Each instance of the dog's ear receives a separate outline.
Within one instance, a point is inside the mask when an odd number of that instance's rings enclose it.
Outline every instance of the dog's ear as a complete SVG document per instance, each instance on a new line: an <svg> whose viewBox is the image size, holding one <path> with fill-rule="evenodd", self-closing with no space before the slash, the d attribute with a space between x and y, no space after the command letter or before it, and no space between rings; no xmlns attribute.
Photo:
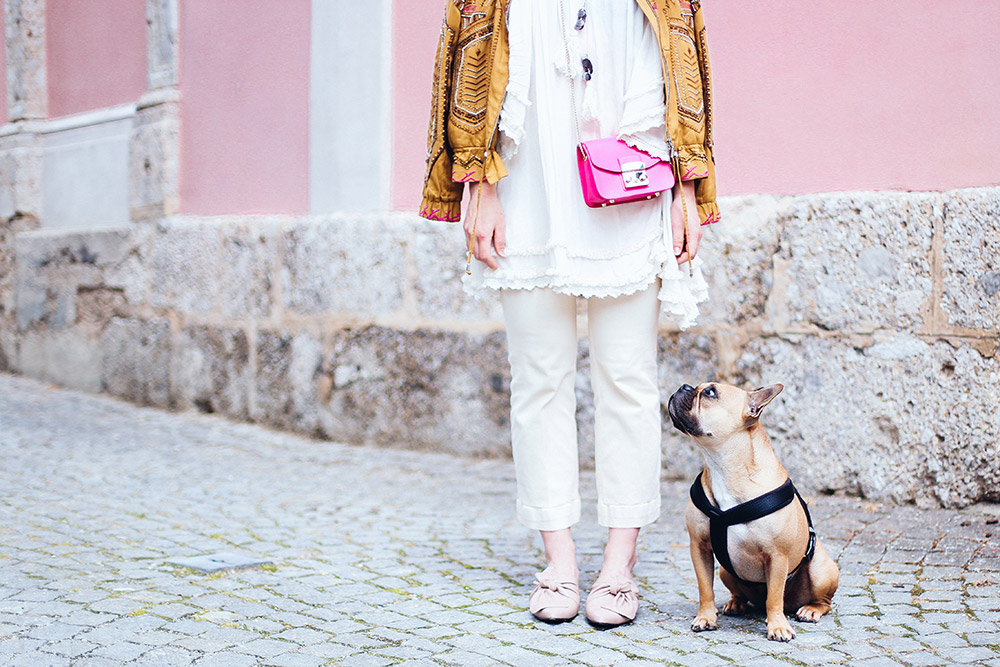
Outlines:
<svg viewBox="0 0 1000 667"><path fill-rule="evenodd" d="M756 389L749 393L747 411L749 416L755 419L759 417L764 407L783 390L783 385L779 384L775 384L765 387Z"/></svg>

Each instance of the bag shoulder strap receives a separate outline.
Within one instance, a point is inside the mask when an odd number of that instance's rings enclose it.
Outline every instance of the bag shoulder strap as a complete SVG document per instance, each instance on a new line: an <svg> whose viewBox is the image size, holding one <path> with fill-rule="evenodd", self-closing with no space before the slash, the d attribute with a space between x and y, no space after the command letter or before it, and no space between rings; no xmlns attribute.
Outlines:
<svg viewBox="0 0 1000 667"><path fill-rule="evenodd" d="M566 31L566 26L564 4L563 0L559 0L559 19L563 38L563 42L566 59L566 70L569 81L571 97L571 106L573 114L577 140L578 145L582 142L576 102L575 91L576 84L575 79L571 74L572 70L569 51L568 37Z"/></svg>

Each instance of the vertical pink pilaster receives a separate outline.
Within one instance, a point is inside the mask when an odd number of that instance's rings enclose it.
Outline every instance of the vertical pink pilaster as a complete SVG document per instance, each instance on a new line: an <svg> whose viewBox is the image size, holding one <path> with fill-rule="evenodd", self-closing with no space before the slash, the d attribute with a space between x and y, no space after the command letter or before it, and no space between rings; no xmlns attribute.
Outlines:
<svg viewBox="0 0 1000 667"><path fill-rule="evenodd" d="M226 0L200 0L180 3L180 109L181 119L180 204L182 212L200 214L247 213L301 213L309 210L309 88L310 0L256 0L252 5Z"/></svg>

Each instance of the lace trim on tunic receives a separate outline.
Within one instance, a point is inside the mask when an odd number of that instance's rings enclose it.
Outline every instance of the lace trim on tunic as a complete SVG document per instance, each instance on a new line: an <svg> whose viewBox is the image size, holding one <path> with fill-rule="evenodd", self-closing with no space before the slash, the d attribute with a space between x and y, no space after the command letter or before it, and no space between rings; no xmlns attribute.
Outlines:
<svg viewBox="0 0 1000 667"><path fill-rule="evenodd" d="M662 124L651 132L629 133L627 134L623 133L617 138L623 141L628 145L643 151L652 156L657 157L664 161L669 162L676 156L676 151L662 140L659 130L663 130L666 127Z"/></svg>
<svg viewBox="0 0 1000 667"><path fill-rule="evenodd" d="M638 241L631 246L621 247L611 251L595 251L573 250L563 244L551 243L542 246L528 247L515 250L508 249L505 257L516 257L547 256L556 251L564 253L566 257L574 258L602 260L613 259L620 259L648 247L662 237L662 232L657 229L655 233Z"/></svg>
<svg viewBox="0 0 1000 667"><path fill-rule="evenodd" d="M664 89L660 80L655 87L629 94L624 101L623 112L619 127L618 139L625 141L628 145L646 152L651 155L667 161L671 161L677 152L666 138L666 129L664 113Z"/></svg>
<svg viewBox="0 0 1000 667"><path fill-rule="evenodd" d="M505 98L502 105L499 126L500 133L498 149L501 159L505 162L509 162L516 154L518 148L525 136L525 116L531 103L527 96L527 89L518 83L512 86L508 84Z"/></svg>
<svg viewBox="0 0 1000 667"><path fill-rule="evenodd" d="M699 314L697 305L708 300L708 286L702 274L700 258L693 259L694 277L688 277L686 267L678 267L662 239L645 245L651 249L647 258L636 262L638 268L627 277L617 273L609 280L582 281L580 275L601 275L600 266L594 266L592 271L582 271L578 268L561 271L551 267L551 255L560 255L564 261L575 265L590 263L592 258L570 257L565 247L551 247L548 252L524 257L538 259L541 266L532 267L529 262L518 269L505 268L495 271L484 269L480 262L474 269L476 275L463 277L463 290L476 298L488 298L501 289L526 289L547 288L559 293L586 298L601 298L627 296L647 288L659 277L661 284L658 297L661 305L661 316L676 320L680 328L685 329L694 325ZM637 254L645 248L640 247L625 254Z"/></svg>

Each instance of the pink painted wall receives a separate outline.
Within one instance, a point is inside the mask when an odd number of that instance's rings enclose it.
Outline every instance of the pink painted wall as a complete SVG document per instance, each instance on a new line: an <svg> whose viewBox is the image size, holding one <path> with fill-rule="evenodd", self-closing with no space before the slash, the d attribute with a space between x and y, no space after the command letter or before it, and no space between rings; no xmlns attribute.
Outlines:
<svg viewBox="0 0 1000 667"><path fill-rule="evenodd" d="M395 208L416 210L419 204L425 166L427 128L430 115L432 76L435 50L444 14L444 3L439 0L406 0L394 3L393 26L393 175L391 199Z"/></svg>
<svg viewBox="0 0 1000 667"><path fill-rule="evenodd" d="M84 2L50 2L46 4L46 42L48 98L48 113L51 118L137 101L147 88L145 3L134 0L88 0Z"/></svg>
<svg viewBox="0 0 1000 667"><path fill-rule="evenodd" d="M993 53L1000 38L1000 3L969 0L848 3L804 3L799 0L780 0L764 5L743 0L709 0L703 3L710 42L716 97L716 147L720 194L811 192L884 189L930 190L1000 184L1000 71ZM394 163L394 207L416 210L423 172L433 59L443 8L441 0L407 0L395 12Z"/></svg>
<svg viewBox="0 0 1000 667"><path fill-rule="evenodd" d="M200 0L180 3L180 29L181 149L180 184L182 212L197 214L249 213L303 213L308 211L309 155L309 78L310 0L256 0L250 12L244 3L227 0Z"/></svg>
<svg viewBox="0 0 1000 667"><path fill-rule="evenodd" d="M975 0L834 3L791 0L766 5L738 0L711 0L704 3L717 93L717 158L720 187L724 193L892 189L927 190L1000 184L1000 123L996 122L1000 101L1000 73L995 52L1000 36L1000 3Z"/></svg>

